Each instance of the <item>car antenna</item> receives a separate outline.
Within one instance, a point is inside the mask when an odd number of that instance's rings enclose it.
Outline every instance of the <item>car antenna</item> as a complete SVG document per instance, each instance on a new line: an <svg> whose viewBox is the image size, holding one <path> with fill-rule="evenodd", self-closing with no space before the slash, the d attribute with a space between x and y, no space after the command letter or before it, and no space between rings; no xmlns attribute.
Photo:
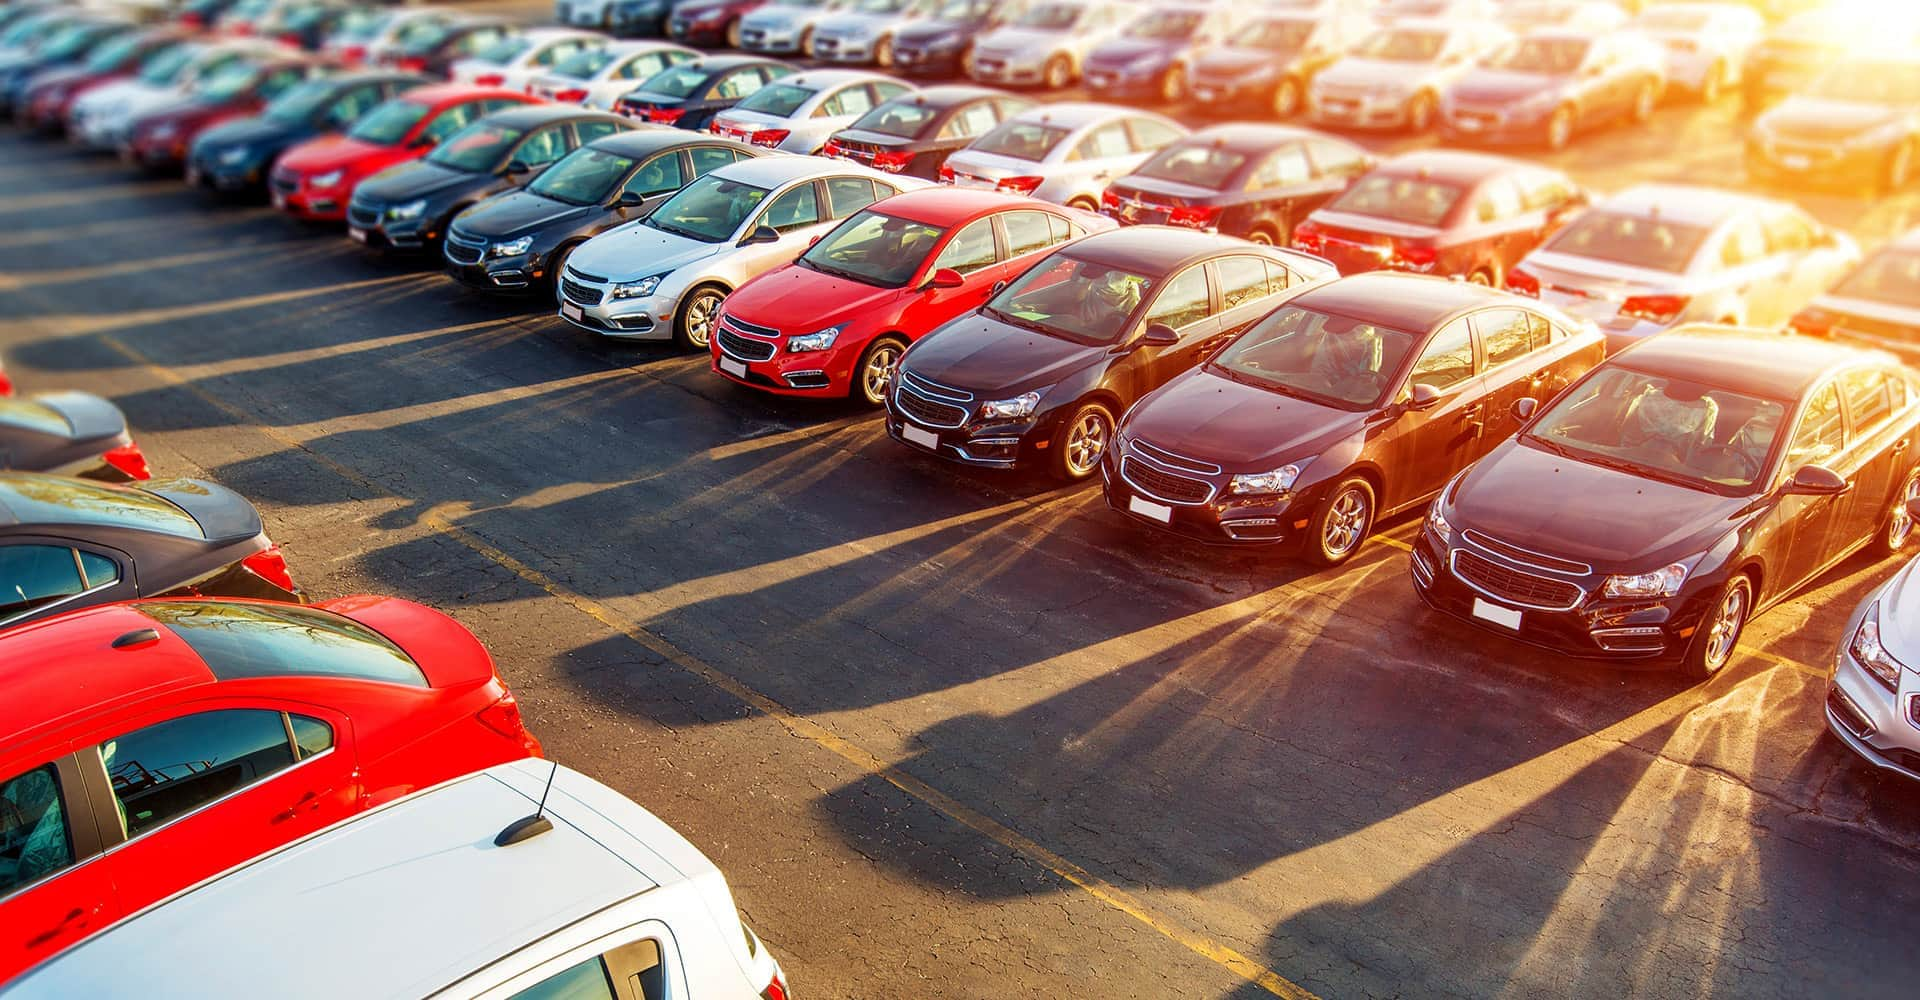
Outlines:
<svg viewBox="0 0 1920 1000"><path fill-rule="evenodd" d="M551 830L552 822L544 816L544 805L557 774L558 762L554 761L535 813L513 821L494 838L495 846L502 847L517 844Z"/></svg>

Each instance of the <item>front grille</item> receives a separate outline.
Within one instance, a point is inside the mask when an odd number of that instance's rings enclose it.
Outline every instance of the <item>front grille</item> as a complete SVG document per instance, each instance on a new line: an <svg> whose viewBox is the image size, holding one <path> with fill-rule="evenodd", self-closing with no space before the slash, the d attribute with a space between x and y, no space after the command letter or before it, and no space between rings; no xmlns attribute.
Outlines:
<svg viewBox="0 0 1920 1000"><path fill-rule="evenodd" d="M1565 611L1577 605L1583 595L1579 587L1564 581L1555 580L1507 567L1465 549L1457 549L1452 556L1452 571L1470 586L1484 594L1507 603L1545 610Z"/></svg>
<svg viewBox="0 0 1920 1000"><path fill-rule="evenodd" d="M1830 689L1827 701L1827 705L1833 716L1847 731L1857 738L1864 739L1874 734L1876 728L1857 709L1837 688Z"/></svg>
<svg viewBox="0 0 1920 1000"><path fill-rule="evenodd" d="M837 52L840 43L837 38L825 37L816 37L813 41L814 50L817 55L830 55Z"/></svg>
<svg viewBox="0 0 1920 1000"><path fill-rule="evenodd" d="M1499 122L1500 116L1492 112L1473 110L1461 109L1455 111L1455 118L1462 122L1470 122L1485 127L1492 127Z"/></svg>
<svg viewBox="0 0 1920 1000"><path fill-rule="evenodd" d="M716 335L719 347L725 353L739 360L755 362L763 362L772 359L777 351L777 345L766 341L752 339L741 335L727 325L730 320L719 325L716 329Z"/></svg>
<svg viewBox="0 0 1920 1000"><path fill-rule="evenodd" d="M449 232L444 243L444 251L447 259L457 264L470 265L479 263L484 255L486 245L484 241L476 241L455 232Z"/></svg>
<svg viewBox="0 0 1920 1000"><path fill-rule="evenodd" d="M360 204L349 204L348 219L350 225L360 228L375 228L381 220L381 211L376 207L371 207Z"/></svg>
<svg viewBox="0 0 1920 1000"><path fill-rule="evenodd" d="M754 336L777 341L781 336L781 332L774 328L746 322L729 314L723 316L723 322L732 325L736 330Z"/></svg>
<svg viewBox="0 0 1920 1000"><path fill-rule="evenodd" d="M895 402L902 412L925 426L952 428L959 427L964 422L968 411L962 408L931 400L903 388L895 392Z"/></svg>
<svg viewBox="0 0 1920 1000"><path fill-rule="evenodd" d="M1473 529L1467 529L1462 533L1465 539L1511 561L1545 571L1577 576L1587 576L1593 574L1593 567L1585 563L1544 554L1499 540Z"/></svg>
<svg viewBox="0 0 1920 1000"><path fill-rule="evenodd" d="M1202 504L1212 497L1213 487L1207 482L1169 472L1129 455L1121 461L1121 475L1138 490L1160 500L1183 505Z"/></svg>
<svg viewBox="0 0 1920 1000"><path fill-rule="evenodd" d="M1216 464L1195 459L1167 450L1144 440L1136 439L1131 442L1132 447L1140 454L1160 464L1176 470L1183 470L1203 475L1218 475L1224 470Z"/></svg>
<svg viewBox="0 0 1920 1000"><path fill-rule="evenodd" d="M582 284L574 280L571 272L561 277L560 286L565 298L578 304L590 306L599 305L604 293L602 289Z"/></svg>

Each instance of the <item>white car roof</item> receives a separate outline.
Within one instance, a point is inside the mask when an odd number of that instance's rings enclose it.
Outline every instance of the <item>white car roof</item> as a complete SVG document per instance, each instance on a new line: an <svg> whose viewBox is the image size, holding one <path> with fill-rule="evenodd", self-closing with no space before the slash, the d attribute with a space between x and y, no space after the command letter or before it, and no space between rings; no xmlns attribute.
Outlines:
<svg viewBox="0 0 1920 1000"><path fill-rule="evenodd" d="M885 180L904 189L912 185L902 182L912 180L870 170L850 161L814 156L777 154L739 161L714 170L712 176L771 190L803 179L831 175L861 175Z"/></svg>
<svg viewBox="0 0 1920 1000"><path fill-rule="evenodd" d="M857 82L886 82L899 83L911 87L902 81L874 72L856 69L835 69L810 69L772 80L769 84L788 84L811 90L826 90Z"/></svg>
<svg viewBox="0 0 1920 1000"><path fill-rule="evenodd" d="M1658 214L1661 218L1684 224L1714 227L1740 212L1781 205L1776 201L1729 190L1700 186L1665 184L1642 184L1619 192L1601 201L1595 208L1610 213L1649 216Z"/></svg>
<svg viewBox="0 0 1920 1000"><path fill-rule="evenodd" d="M274 996L276 1000L403 997L417 1000L599 911L657 887L710 873L713 867L689 843L644 810L579 773L560 767L545 810L553 830L502 848L493 839L514 820L531 814L553 764L523 759L475 773L372 810L216 877L85 940L0 991L5 998L113 996L132 988L148 999Z"/></svg>
<svg viewBox="0 0 1920 1000"><path fill-rule="evenodd" d="M599 32L579 29L549 26L527 28L522 33L522 37L532 40L537 43L566 38L579 38L596 39L604 41L610 40L611 37Z"/></svg>
<svg viewBox="0 0 1920 1000"><path fill-rule="evenodd" d="M1017 113L1012 120L1024 122L1041 123L1072 130L1107 121L1119 116L1160 117L1149 112L1118 105L1095 102L1062 102L1037 105Z"/></svg>

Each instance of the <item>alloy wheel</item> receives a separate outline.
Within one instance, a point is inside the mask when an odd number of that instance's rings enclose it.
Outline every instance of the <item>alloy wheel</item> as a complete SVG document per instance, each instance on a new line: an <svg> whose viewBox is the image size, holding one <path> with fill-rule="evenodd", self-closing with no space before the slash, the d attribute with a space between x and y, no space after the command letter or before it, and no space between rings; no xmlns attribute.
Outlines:
<svg viewBox="0 0 1920 1000"><path fill-rule="evenodd" d="M890 68L894 63L893 41L891 36L886 36L876 41L874 49L874 57L876 65L882 68Z"/></svg>
<svg viewBox="0 0 1920 1000"><path fill-rule="evenodd" d="M725 37L728 48L738 50L742 49L741 19L737 18L729 23L725 33Z"/></svg>
<svg viewBox="0 0 1920 1000"><path fill-rule="evenodd" d="M1370 518L1370 502L1361 489L1349 487L1333 499L1329 514L1324 523L1321 538L1323 550L1330 560L1337 561L1349 555L1360 543Z"/></svg>
<svg viewBox="0 0 1920 1000"><path fill-rule="evenodd" d="M1468 283L1485 287L1491 287L1493 283L1491 275L1485 269L1477 269L1469 274L1467 278Z"/></svg>
<svg viewBox="0 0 1920 1000"><path fill-rule="evenodd" d="M1177 102L1183 99L1187 90L1184 67L1180 63L1175 63L1167 69L1162 79L1161 96L1164 102L1169 103Z"/></svg>
<svg viewBox="0 0 1920 1000"><path fill-rule="evenodd" d="M1890 193L1896 192L1906 187L1911 178L1914 158L1914 143L1904 141L1890 154L1886 169L1885 178L1886 189Z"/></svg>
<svg viewBox="0 0 1920 1000"><path fill-rule="evenodd" d="M1643 84L1637 92L1632 111L1633 120L1637 122L1644 122L1650 118L1654 112L1658 97L1657 89L1653 83L1649 82Z"/></svg>
<svg viewBox="0 0 1920 1000"><path fill-rule="evenodd" d="M1298 80L1289 77L1280 81L1276 87L1273 108L1276 117L1289 118L1299 113L1302 101L1302 89Z"/></svg>
<svg viewBox="0 0 1920 1000"><path fill-rule="evenodd" d="M1743 577L1730 585L1724 593L1708 628L1703 656L1704 664L1710 671L1716 671L1728 661L1738 641L1749 607L1749 589Z"/></svg>
<svg viewBox="0 0 1920 1000"><path fill-rule="evenodd" d="M1045 64L1044 77L1047 88L1051 90L1063 89L1071 82L1070 77L1071 67L1066 57L1061 55L1055 55Z"/></svg>
<svg viewBox="0 0 1920 1000"><path fill-rule="evenodd" d="M1064 456L1067 470L1074 478L1084 478L1096 470L1110 437L1110 429L1106 415L1097 409L1090 408L1081 412L1066 436Z"/></svg>
<svg viewBox="0 0 1920 1000"><path fill-rule="evenodd" d="M1909 475L1904 487L1896 498L1893 508L1888 519L1884 547L1888 552L1897 552L1903 548L1911 537L1914 529L1914 519L1908 511L1908 504L1915 499L1920 499L1920 470Z"/></svg>
<svg viewBox="0 0 1920 1000"><path fill-rule="evenodd" d="M1567 108L1561 108L1556 110L1550 118L1547 125L1546 142L1549 150L1563 150L1570 140L1572 131L1572 114Z"/></svg>
<svg viewBox="0 0 1920 1000"><path fill-rule="evenodd" d="M683 326L690 345L697 348L705 348L710 344L713 326L725 297L717 291L707 289L697 293L687 306Z"/></svg>
<svg viewBox="0 0 1920 1000"><path fill-rule="evenodd" d="M874 346L867 355L867 363L861 373L862 392L867 402L876 406L883 404L892 381L893 372L902 353L900 348L891 341L884 341Z"/></svg>
<svg viewBox="0 0 1920 1000"><path fill-rule="evenodd" d="M1408 106L1407 119L1409 130L1418 133L1427 131L1431 126L1435 109L1435 100L1431 94L1423 91L1414 96Z"/></svg>

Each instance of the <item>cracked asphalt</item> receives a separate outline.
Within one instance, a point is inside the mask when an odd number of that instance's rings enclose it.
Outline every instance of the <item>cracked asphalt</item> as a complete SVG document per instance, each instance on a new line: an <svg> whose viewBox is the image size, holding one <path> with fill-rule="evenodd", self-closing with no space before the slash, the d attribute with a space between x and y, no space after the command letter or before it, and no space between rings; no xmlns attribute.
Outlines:
<svg viewBox="0 0 1920 1000"><path fill-rule="evenodd" d="M0 135L0 351L25 391L84 388L120 402L159 474L216 478L253 498L311 594L396 593L448 610L487 642L551 755L623 790L685 833L724 868L748 920L779 954L800 997L884 998L1378 996L1911 997L1920 962L1911 931L1920 903L1920 788L1873 773L1823 733L1823 674L1848 610L1895 567L1855 559L1754 625L1734 666L1707 685L1556 660L1424 613L1407 580L1405 517L1338 572L1141 535L1106 512L1097 492L962 472L903 451L859 410L768 399L719 382L703 358L595 341L539 307L478 299L414 263L368 258L336 233L294 226L264 208L226 205L59 145ZM1737 179L1731 113L1670 107L1647 132L1599 134L1556 160L1601 189L1641 177ZM1871 244L1920 219L1920 199L1812 195L1805 203Z"/></svg>

